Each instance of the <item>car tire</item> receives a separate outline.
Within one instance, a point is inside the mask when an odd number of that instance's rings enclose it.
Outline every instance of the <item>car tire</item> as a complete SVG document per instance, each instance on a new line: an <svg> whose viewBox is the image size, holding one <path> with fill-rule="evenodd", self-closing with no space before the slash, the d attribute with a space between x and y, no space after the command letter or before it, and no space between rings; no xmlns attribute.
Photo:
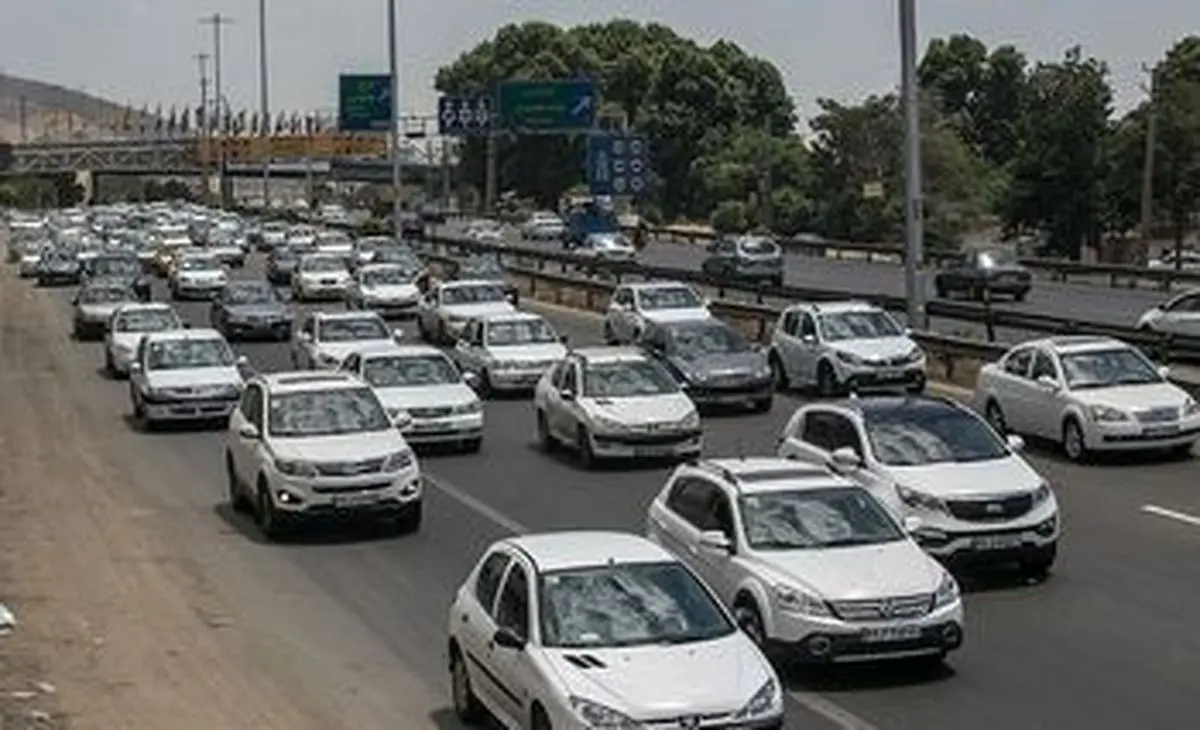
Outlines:
<svg viewBox="0 0 1200 730"><path fill-rule="evenodd" d="M232 510L237 514L249 514L253 512L253 506L243 493L236 472L231 454L227 452L225 458L225 465L227 481L227 496Z"/></svg>
<svg viewBox="0 0 1200 730"><path fill-rule="evenodd" d="M773 406L773 397L769 396L752 402L751 407L752 411L756 413L769 413Z"/></svg>
<svg viewBox="0 0 1200 730"><path fill-rule="evenodd" d="M118 374L112 356L111 351L105 346L105 356L104 369L106 377L114 380L118 379Z"/></svg>
<svg viewBox="0 0 1200 730"><path fill-rule="evenodd" d="M1169 449L1168 454L1170 459L1182 461L1189 460L1192 456L1194 444L1192 443L1188 443L1175 446Z"/></svg>
<svg viewBox="0 0 1200 730"><path fill-rule="evenodd" d="M986 404L984 413L985 419L992 427L996 432L1002 436L1008 435L1009 431L1005 417L1001 408L997 402L993 399L988 399Z"/></svg>
<svg viewBox="0 0 1200 730"><path fill-rule="evenodd" d="M776 392L783 393L787 391L790 387L789 379L781 358L776 352L772 351L769 358L769 362L772 372Z"/></svg>
<svg viewBox="0 0 1200 730"><path fill-rule="evenodd" d="M292 335L292 329L288 326L280 326L276 332L276 340L280 342L290 342Z"/></svg>
<svg viewBox="0 0 1200 730"><path fill-rule="evenodd" d="M1062 441L1063 451L1070 460L1077 463L1083 463L1089 460L1090 455L1087 449L1082 427L1073 415L1064 421L1062 431Z"/></svg>
<svg viewBox="0 0 1200 730"><path fill-rule="evenodd" d="M536 428L538 443L543 452L550 453L554 451L556 447L553 435L550 432L545 412L539 409L536 414Z"/></svg>
<svg viewBox="0 0 1200 730"><path fill-rule="evenodd" d="M282 517L276 509L268 491L266 484L260 481L255 502L255 518L259 529L264 537L271 542L280 542L286 535L286 528Z"/></svg>
<svg viewBox="0 0 1200 730"><path fill-rule="evenodd" d="M820 397L825 398L835 398L840 396L842 388L838 382L833 367L826 362L821 362L818 367L817 376L817 392Z"/></svg>
<svg viewBox="0 0 1200 730"><path fill-rule="evenodd" d="M577 429L576 445L580 462L585 469L594 469L597 465L597 459L593 449L592 441L590 435L585 427L581 425Z"/></svg>
<svg viewBox="0 0 1200 730"><path fill-rule="evenodd" d="M784 279L783 275L779 275L772 278L769 283L773 288L779 289L784 286Z"/></svg>
<svg viewBox="0 0 1200 730"><path fill-rule="evenodd" d="M935 282L935 293L936 297L940 299L944 299L948 298L949 292L945 285L940 282Z"/></svg>
<svg viewBox="0 0 1200 730"><path fill-rule="evenodd" d="M1028 290L1022 290L1014 293L1014 301L1019 303L1024 302L1028 295Z"/></svg>
<svg viewBox="0 0 1200 730"><path fill-rule="evenodd" d="M1057 555L1057 546L1055 542L1047 546L1040 548L1034 556L1021 561L1021 569L1025 576L1033 580L1044 581L1049 577Z"/></svg>
<svg viewBox="0 0 1200 730"><path fill-rule="evenodd" d="M603 331L604 341L606 345L613 346L619 344L611 325L608 321L604 321Z"/></svg>
<svg viewBox="0 0 1200 730"><path fill-rule="evenodd" d="M757 646L762 650L766 649L767 641L765 626L761 614L753 598L744 595L739 597L735 603L732 613L736 624L751 640Z"/></svg>
<svg viewBox="0 0 1200 730"><path fill-rule="evenodd" d="M452 704L456 716L464 725L473 726L479 724L484 718L485 712L483 707L473 690L464 657L458 647L454 646L451 650L450 664Z"/></svg>
<svg viewBox="0 0 1200 730"><path fill-rule="evenodd" d="M145 433L150 433L154 431L156 427L156 423L149 415L145 407L135 395L133 398L133 417L138 431Z"/></svg>
<svg viewBox="0 0 1200 730"><path fill-rule="evenodd" d="M531 730L552 730L552 726L550 721L546 714L545 710L539 705L535 705L531 713L531 722L530 726Z"/></svg>

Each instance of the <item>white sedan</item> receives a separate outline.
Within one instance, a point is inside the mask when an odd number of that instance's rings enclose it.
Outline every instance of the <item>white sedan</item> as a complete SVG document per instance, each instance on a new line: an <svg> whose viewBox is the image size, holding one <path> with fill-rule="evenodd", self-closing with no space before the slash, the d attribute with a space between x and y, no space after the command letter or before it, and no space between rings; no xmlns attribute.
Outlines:
<svg viewBox="0 0 1200 730"><path fill-rule="evenodd" d="M139 344L145 335L150 333L184 328L185 326L178 314L170 305L163 303L130 303L118 307L111 317L105 333L105 370L108 375L115 378L128 376Z"/></svg>
<svg viewBox="0 0 1200 730"><path fill-rule="evenodd" d="M614 291L604 318L603 329L604 340L608 344L615 344L637 342L650 324L708 319L712 316L706 300L690 285L673 281L658 281L620 285Z"/></svg>
<svg viewBox="0 0 1200 730"><path fill-rule="evenodd" d="M1200 289L1191 289L1176 296L1144 313L1138 320L1137 328L1162 334L1200 337Z"/></svg>
<svg viewBox="0 0 1200 730"><path fill-rule="evenodd" d="M1195 399L1166 379L1167 368L1158 368L1137 349L1119 340L1099 337L1056 337L1027 342L1012 349L997 362L983 366L978 377L974 395L976 405L999 432L1009 431L1045 438L1061 443L1069 459L1083 461L1093 452L1162 449L1186 458L1200 434L1200 408Z"/></svg>
<svg viewBox="0 0 1200 730"><path fill-rule="evenodd" d="M429 291L421 301L418 314L418 329L423 338L433 343L451 344L459 337L467 322L475 318L516 312L503 282L484 280L460 280L440 283Z"/></svg>
<svg viewBox="0 0 1200 730"><path fill-rule="evenodd" d="M295 369L337 369L350 354L363 348L393 344L403 336L400 330L389 330L387 325L378 314L371 312L316 312L306 316L292 342L291 362Z"/></svg>
<svg viewBox="0 0 1200 730"><path fill-rule="evenodd" d="M638 350L605 347L578 348L542 376L535 389L534 398L538 439L546 451L562 444L577 451L584 466L589 467L604 458L697 458L702 450L701 421L695 405L670 374L661 365Z"/></svg>
<svg viewBox="0 0 1200 730"><path fill-rule="evenodd" d="M457 592L447 618L452 696L456 714L466 725L484 720L489 714L510 730L584 730L592 728L741 728L747 730L779 730L783 725L783 689L773 668L702 583L666 550L638 536L599 531L547 533L508 538L491 545Z"/></svg>

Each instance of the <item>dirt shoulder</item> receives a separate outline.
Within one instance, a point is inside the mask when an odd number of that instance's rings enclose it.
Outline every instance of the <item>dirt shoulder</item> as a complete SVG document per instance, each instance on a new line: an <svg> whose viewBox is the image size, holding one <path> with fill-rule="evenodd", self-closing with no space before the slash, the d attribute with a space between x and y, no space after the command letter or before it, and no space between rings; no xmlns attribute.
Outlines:
<svg viewBox="0 0 1200 730"><path fill-rule="evenodd" d="M225 616L220 600L196 568L173 551L171 518L142 501L155 485L137 483L151 473L130 462L144 455L123 453L112 432L112 416L97 405L66 336L61 303L18 280L10 266L0 271L0 445L6 460L0 472L0 600L15 613L18 623L12 635L0 636L0 728L55 727L136 730L267 730L327 728L295 686L284 686L265 666L252 638Z"/></svg>

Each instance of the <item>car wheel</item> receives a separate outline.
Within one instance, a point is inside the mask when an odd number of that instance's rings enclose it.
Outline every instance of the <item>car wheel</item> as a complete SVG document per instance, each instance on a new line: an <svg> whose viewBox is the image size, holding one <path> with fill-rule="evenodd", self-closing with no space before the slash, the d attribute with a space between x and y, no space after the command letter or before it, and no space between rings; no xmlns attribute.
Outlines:
<svg viewBox="0 0 1200 730"><path fill-rule="evenodd" d="M277 511L271 498L265 483L260 483L257 494L255 513L256 521L261 532L267 540L273 542L280 541L286 534L285 527L282 517Z"/></svg>
<svg viewBox="0 0 1200 730"><path fill-rule="evenodd" d="M538 410L536 416L536 428L538 441L539 445L543 451L548 453L553 451L556 445L553 437L549 429L547 419L544 411Z"/></svg>
<svg viewBox="0 0 1200 730"><path fill-rule="evenodd" d="M226 453L225 462L227 481L227 494L229 502L234 512L238 514L247 514L253 512L253 507L242 492L241 486L237 477L236 471L232 457L229 453Z"/></svg>
<svg viewBox="0 0 1200 730"><path fill-rule="evenodd" d="M1064 452L1069 459L1078 463L1085 462L1089 456L1082 428L1075 418L1071 417L1064 422L1062 434L1062 443Z"/></svg>
<svg viewBox="0 0 1200 730"><path fill-rule="evenodd" d="M989 399L985 408L985 419L999 435L1007 435L1009 431L1002 409L994 399Z"/></svg>
<svg viewBox="0 0 1200 730"><path fill-rule="evenodd" d="M782 393L787 391L790 386L789 379L780 356L774 352L772 352L769 359L769 363L771 368L776 391Z"/></svg>
<svg viewBox="0 0 1200 730"><path fill-rule="evenodd" d="M840 395L841 388L837 380L833 367L826 362L822 362L818 367L817 380L817 391L820 396L826 398L834 398Z"/></svg>
<svg viewBox="0 0 1200 730"><path fill-rule="evenodd" d="M591 469L595 467L597 463L596 456L594 452L591 438L587 430L584 426L580 425L577 429L577 433L576 444L581 464L587 469Z"/></svg>
<svg viewBox="0 0 1200 730"><path fill-rule="evenodd" d="M767 413L773 408L773 397L768 396L768 397L757 400L752 403L752 411L756 413Z"/></svg>
<svg viewBox="0 0 1200 730"><path fill-rule="evenodd" d="M1028 294L1028 290L1022 290L1014 293L1014 302L1023 302L1026 298Z"/></svg>
<svg viewBox="0 0 1200 730"><path fill-rule="evenodd" d="M152 432L155 428L155 424L153 420L149 415L144 405L138 397L134 396L133 401L133 416L138 430L147 433Z"/></svg>
<svg viewBox="0 0 1200 730"><path fill-rule="evenodd" d="M937 298L942 299L948 298L949 293L945 285L940 282L935 282L935 293Z"/></svg>
<svg viewBox="0 0 1200 730"><path fill-rule="evenodd" d="M603 329L604 340L606 344L610 346L617 345L618 341L610 323L606 321L604 324Z"/></svg>
<svg viewBox="0 0 1200 730"><path fill-rule="evenodd" d="M535 706L531 714L531 730L552 730L552 725L544 710L539 706Z"/></svg>
<svg viewBox="0 0 1200 730"><path fill-rule="evenodd" d="M117 379L118 375L112 356L111 352L106 346L105 351L105 357L104 368L106 376L111 379Z"/></svg>
<svg viewBox="0 0 1200 730"><path fill-rule="evenodd" d="M1027 577L1039 581L1043 581L1047 579L1056 560L1057 544L1051 544L1037 550L1035 555L1021 562L1021 570Z"/></svg>
<svg viewBox="0 0 1200 730"><path fill-rule="evenodd" d="M1187 443L1175 446L1169 449L1168 456L1172 459L1183 461L1191 458L1193 450L1193 443Z"/></svg>
<svg viewBox="0 0 1200 730"><path fill-rule="evenodd" d="M773 277L770 281L770 284L775 288L782 288L784 285L784 277L781 275Z"/></svg>
<svg viewBox="0 0 1200 730"><path fill-rule="evenodd" d="M451 650L450 665L452 699L455 713L459 720L467 725L476 725L483 719L484 711L482 706L472 688L465 661L460 650L456 646Z"/></svg>
<svg viewBox="0 0 1200 730"><path fill-rule="evenodd" d="M478 394L483 399L490 397L494 392L493 384L490 378L490 372L486 367L480 371Z"/></svg>
<svg viewBox="0 0 1200 730"><path fill-rule="evenodd" d="M759 610L752 599L748 597L741 597L734 606L733 615L738 626L758 647L764 648L766 644L766 635L765 626Z"/></svg>

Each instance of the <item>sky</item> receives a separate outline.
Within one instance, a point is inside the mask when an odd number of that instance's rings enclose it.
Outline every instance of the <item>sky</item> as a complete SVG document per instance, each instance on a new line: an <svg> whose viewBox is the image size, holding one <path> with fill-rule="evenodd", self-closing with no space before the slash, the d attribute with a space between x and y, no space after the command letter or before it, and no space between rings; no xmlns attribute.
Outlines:
<svg viewBox="0 0 1200 730"><path fill-rule="evenodd" d="M435 71L507 23L538 19L567 25L621 18L660 22L705 44L722 37L776 63L804 119L814 114L818 97L851 101L896 87L900 75L896 0L449 0L398 0L402 102L405 112L431 115L436 108ZM64 85L137 106L195 105L199 98L197 52L213 52L213 32L199 18L219 12L234 20L222 30L222 85L232 107L258 107L258 0L4 0L6 21L0 24L0 71ZM1155 62L1185 31L1200 32L1200 2L1166 0L917 0L919 45L954 32L969 32L991 46L1011 42L1035 60L1055 60L1074 44L1109 64L1119 109L1130 108L1144 95L1142 64ZM273 111L334 111L339 72L387 72L386 0L267 0L270 105Z"/></svg>

